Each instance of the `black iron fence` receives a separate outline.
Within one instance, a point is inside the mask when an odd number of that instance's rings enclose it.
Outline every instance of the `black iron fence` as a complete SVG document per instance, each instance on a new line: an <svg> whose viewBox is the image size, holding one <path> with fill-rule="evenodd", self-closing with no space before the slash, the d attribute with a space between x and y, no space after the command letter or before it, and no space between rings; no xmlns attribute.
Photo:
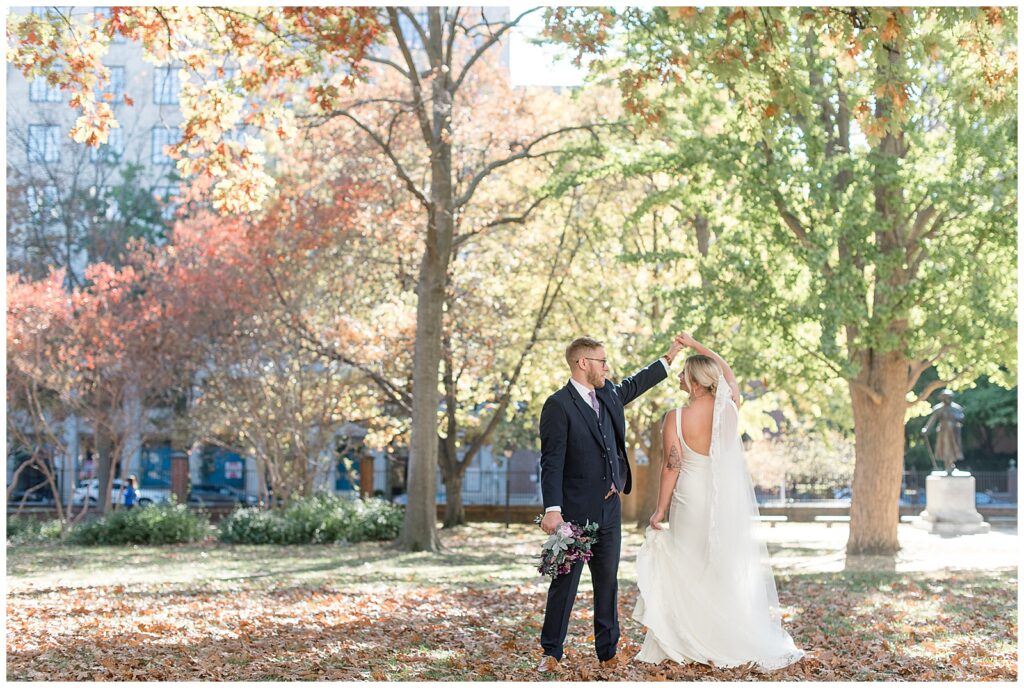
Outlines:
<svg viewBox="0 0 1024 688"><path fill-rule="evenodd" d="M542 503L539 469L533 471L515 470L471 470L467 472L462 488L463 502L467 505L538 505ZM825 477L786 478L773 485L755 485L755 493L759 503L765 505L785 503L820 503L838 506L849 505L852 495L851 483L848 477ZM981 471L972 473L975 479L978 504L1016 504L1016 469L1005 471ZM925 505L925 481L931 471L906 471L902 480L900 502L904 506ZM443 482L438 481L438 503L445 503L447 496Z"/></svg>

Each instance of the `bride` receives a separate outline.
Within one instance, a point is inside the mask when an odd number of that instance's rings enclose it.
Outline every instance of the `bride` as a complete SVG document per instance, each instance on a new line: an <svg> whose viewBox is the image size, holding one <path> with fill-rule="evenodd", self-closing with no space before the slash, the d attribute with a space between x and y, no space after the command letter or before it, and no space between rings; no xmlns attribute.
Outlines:
<svg viewBox="0 0 1024 688"><path fill-rule="evenodd" d="M731 369L719 356L683 332L676 340L697 352L686 360L680 379L680 388L689 394L689 405L666 414L663 432L665 453L658 504L637 559L639 598L632 617L648 629L644 644L636 659L654 664L669 659L682 663L695 662L721 667L733 667L752 663L762 670L778 669L798 661L804 654L782 627L778 598L766 548L751 530L759 513L744 458L738 427L739 389ZM669 524L663 525L671 501Z"/></svg>

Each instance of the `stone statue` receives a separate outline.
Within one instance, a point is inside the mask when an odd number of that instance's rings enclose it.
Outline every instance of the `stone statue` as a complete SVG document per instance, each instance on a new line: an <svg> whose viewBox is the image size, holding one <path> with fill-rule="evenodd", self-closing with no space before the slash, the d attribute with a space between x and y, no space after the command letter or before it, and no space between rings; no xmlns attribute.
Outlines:
<svg viewBox="0 0 1024 688"><path fill-rule="evenodd" d="M956 461L963 459L961 428L965 417L963 409L960 405L953 402L953 392L946 388L940 395L941 402L934 406L927 422L921 432L929 449L929 453L934 468L938 470L937 459L942 461L947 475L951 475ZM927 437L930 429L937 424L935 447L933 452Z"/></svg>

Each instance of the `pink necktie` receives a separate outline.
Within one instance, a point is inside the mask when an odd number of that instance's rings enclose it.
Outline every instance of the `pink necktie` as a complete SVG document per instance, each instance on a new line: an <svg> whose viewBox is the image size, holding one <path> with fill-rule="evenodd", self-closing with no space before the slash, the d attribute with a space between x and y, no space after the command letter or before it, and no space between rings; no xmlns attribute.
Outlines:
<svg viewBox="0 0 1024 688"><path fill-rule="evenodd" d="M596 396L596 392L592 389L589 393L590 398L592 407L596 414L600 417L600 408Z"/></svg>

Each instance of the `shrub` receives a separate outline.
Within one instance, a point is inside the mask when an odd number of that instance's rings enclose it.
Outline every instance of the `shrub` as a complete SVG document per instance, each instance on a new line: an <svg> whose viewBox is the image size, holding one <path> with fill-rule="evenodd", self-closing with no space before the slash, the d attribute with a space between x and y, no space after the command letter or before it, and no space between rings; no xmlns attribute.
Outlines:
<svg viewBox="0 0 1024 688"><path fill-rule="evenodd" d="M220 523L220 537L223 542L242 544L320 544L340 542L357 542L369 540L389 540L398 536L402 520L402 508L382 500L355 500L328 494L322 494L311 497L292 500L283 512L268 512L250 508L238 508Z"/></svg>
<svg viewBox="0 0 1024 688"><path fill-rule="evenodd" d="M59 520L42 521L33 517L12 515L7 518L6 530L7 542L13 545L27 544L41 542L47 542L57 540L61 537L61 524Z"/></svg>
<svg viewBox="0 0 1024 688"><path fill-rule="evenodd" d="M202 539L210 531L207 515L190 511L187 506L176 504L173 500L152 506L115 511L104 516L75 527L71 533L70 540L76 544L93 545L149 544L153 545L192 542Z"/></svg>
<svg viewBox="0 0 1024 688"><path fill-rule="evenodd" d="M221 520L219 524L219 537L221 541L234 544L279 544L282 540L283 520L278 513L254 508L238 507L229 515Z"/></svg>

